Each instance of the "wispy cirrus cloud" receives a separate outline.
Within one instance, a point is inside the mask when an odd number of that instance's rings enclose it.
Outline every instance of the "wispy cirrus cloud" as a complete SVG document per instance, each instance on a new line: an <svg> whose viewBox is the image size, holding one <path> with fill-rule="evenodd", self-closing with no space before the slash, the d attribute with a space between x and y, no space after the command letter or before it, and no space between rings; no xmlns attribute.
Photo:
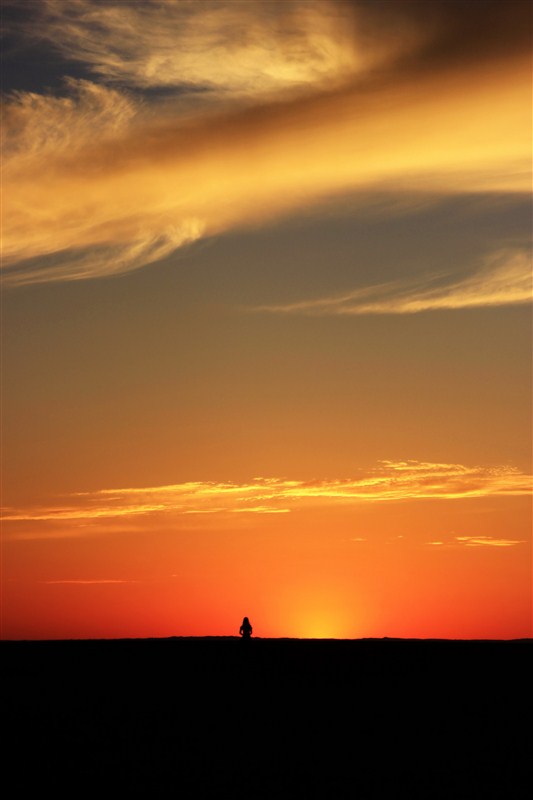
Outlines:
<svg viewBox="0 0 533 800"><path fill-rule="evenodd" d="M463 6L459 15L450 0L435 0L422 11L417 0L375 5L364 0L259 0L147 0L143 3L136 0L41 0L32 19L24 19L23 27L26 35L48 43L72 61L78 61L104 81L139 88L173 87L184 94L200 90L209 103L211 90L226 96L250 94L255 98L294 87L332 85L377 68L414 72L435 69L454 63L461 69L473 61L529 50L530 41L526 25L527 13L519 0L509 0L504 7L496 0L487 0L481 13L475 6ZM6 6L17 0L4 0Z"/></svg>
<svg viewBox="0 0 533 800"><path fill-rule="evenodd" d="M392 281L362 288L342 295L285 304L259 307L254 310L276 313L318 315L412 314L427 311L517 305L529 303L533 300L533 281L531 251L524 249L508 249L489 255L478 271L459 280L444 283L442 277Z"/></svg>
<svg viewBox="0 0 533 800"><path fill-rule="evenodd" d="M411 461L383 461L374 469L355 478L304 481L281 478L257 478L247 483L223 483L199 482L140 488L104 489L94 492L71 495L68 504L42 508L4 509L4 521L73 521L132 516L170 514L176 515L207 514L217 515L286 513L317 504L332 505L351 503L371 503L433 499L463 499L490 496L526 496L532 494L532 477L512 467L472 467L455 464L440 464Z"/></svg>
<svg viewBox="0 0 533 800"><path fill-rule="evenodd" d="M3 97L3 285L10 286L117 275L147 265L200 238L263 223L346 193L377 191L395 196L399 193L528 192L531 184L530 55L522 32L520 4L491 4L486 16L467 8L460 20L440 1L421 17L413 4L381 4L322 2L193 3L180 0L152 0L146 3L47 0L19 29L85 65L91 79L67 78L63 93L20 92Z"/></svg>
<svg viewBox="0 0 533 800"><path fill-rule="evenodd" d="M457 536L456 540L458 543L467 547L510 547L525 543L524 540L514 540L502 538L498 538L489 536Z"/></svg>
<svg viewBox="0 0 533 800"><path fill-rule="evenodd" d="M202 220L182 214L178 220L163 212L156 222L153 211L127 197L127 167L123 167L117 182L111 177L113 153L121 151L125 138L141 136L146 124L147 112L135 98L115 89L85 80L68 79L65 84L69 94L62 96L15 92L6 104L3 116L4 133L3 150L3 188L9 187L3 220L2 267L6 286L83 279L123 273L160 260L180 247L201 237L204 231ZM99 149L108 150L98 166L92 162L96 129ZM110 193L106 198L103 192L106 182ZM32 190L31 185L32 172L36 179ZM129 191L136 191L132 182Z"/></svg>
<svg viewBox="0 0 533 800"><path fill-rule="evenodd" d="M167 0L150 0L144 3L110 0L103 4L87 0L43 0L38 33L70 59L81 62L104 81L144 89L167 87L180 90L183 99L201 93L200 103L237 98L261 96L307 86L346 80L346 76L385 57L386 49L371 49L368 42L356 42L354 35L354 6L310 0L236 2ZM389 50L394 47L394 38L389 36Z"/></svg>
<svg viewBox="0 0 533 800"><path fill-rule="evenodd" d="M519 540L480 535L472 535L468 536L456 536L451 540L447 541L439 540L427 542L428 546L443 547L467 547L504 548L513 547L521 544L525 544L527 540Z"/></svg>
<svg viewBox="0 0 533 800"><path fill-rule="evenodd" d="M90 585L127 584L136 583L137 581L132 580L114 579L60 579L54 580L41 581L49 585Z"/></svg>

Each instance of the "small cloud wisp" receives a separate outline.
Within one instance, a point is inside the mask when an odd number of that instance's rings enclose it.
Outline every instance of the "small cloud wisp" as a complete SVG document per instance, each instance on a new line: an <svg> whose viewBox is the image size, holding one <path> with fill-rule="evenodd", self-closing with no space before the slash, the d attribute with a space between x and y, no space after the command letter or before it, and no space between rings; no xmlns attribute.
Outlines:
<svg viewBox="0 0 533 800"><path fill-rule="evenodd" d="M505 306L528 304L533 300L533 282L531 253L525 249L502 250L491 255L477 272L458 281L446 284L426 278L422 282L404 281L393 281L362 288L343 295L279 305L258 307L254 310L275 313L314 315L318 316L335 315L411 314L429 311Z"/></svg>

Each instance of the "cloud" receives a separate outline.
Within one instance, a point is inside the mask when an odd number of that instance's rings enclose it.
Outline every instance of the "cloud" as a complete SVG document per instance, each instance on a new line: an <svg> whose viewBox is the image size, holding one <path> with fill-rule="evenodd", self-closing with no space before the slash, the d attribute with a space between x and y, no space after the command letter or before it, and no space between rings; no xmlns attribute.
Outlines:
<svg viewBox="0 0 533 800"><path fill-rule="evenodd" d="M503 539L487 536L459 536L455 538L458 543L467 547L510 547L525 543L525 540L517 540Z"/></svg>
<svg viewBox="0 0 533 800"><path fill-rule="evenodd" d="M203 226L200 220L183 215L179 222L169 219L155 225L148 212L144 218L141 208L125 209L120 196L110 200L100 195L112 169L102 161L93 175L90 162L81 167L78 159L84 159L91 151L97 130L99 148L120 149L126 135L136 136L139 125L143 131L146 118L138 101L118 91L83 80L68 80L66 84L69 94L61 97L39 95L32 93L15 93L7 104L4 115L3 188L11 186L3 218L2 266L6 285L20 285L107 276L135 269L163 258L180 247L199 238L203 233ZM78 179L70 180L67 173L80 169ZM32 173L37 182L31 187ZM77 186L81 196L74 197ZM36 194L40 200L30 203Z"/></svg>
<svg viewBox="0 0 533 800"><path fill-rule="evenodd" d="M93 142L97 129L99 141L120 140L138 113L139 105L135 98L122 91L85 80L65 77L64 82L64 94L60 96L30 92L12 92L5 108L3 122L7 135L3 145L3 155L15 175L36 166L43 157L55 158L67 155L75 157Z"/></svg>
<svg viewBox="0 0 533 800"><path fill-rule="evenodd" d="M257 478L248 483L222 483L198 482L142 488L105 489L70 496L69 503L61 506L21 509L5 509L3 521L50 521L59 522L145 515L171 514L185 517L192 514L206 514L210 515L284 513L308 506L405 501L428 499L464 499L491 496L529 496L532 492L532 477L512 467L471 467L455 464L440 464L412 461L384 461L366 474L355 478L303 481L280 478Z"/></svg>
<svg viewBox="0 0 533 800"><path fill-rule="evenodd" d="M36 257L16 263L15 269L11 263L4 267L5 282L11 286L20 286L45 283L80 280L117 275L137 269L159 261L172 253L177 249L200 238L203 230L202 222L195 219L185 219L176 227L169 226L164 230L149 230L143 231L141 226L136 234L136 238L124 244L101 244L80 249L74 248L49 255L36 263Z"/></svg>
<svg viewBox="0 0 533 800"><path fill-rule="evenodd" d="M375 61L375 54L355 47L352 29L354 10L350 4L296 0L275 3L258 0L243 2L149 0L145 3L108 0L105 5L87 0L44 0L40 22L40 36L46 38L69 59L81 62L102 79L128 86L144 88L172 87L181 91L183 98L199 93L202 104L212 101L214 96L223 98L257 96L342 79L365 63Z"/></svg>
<svg viewBox="0 0 533 800"><path fill-rule="evenodd" d="M520 0L484 0L482 7L453 0L432 0L431 4L417 0L378 4L362 0L260 0L237 2L230 0L149 0L141 3L136 0L68 0L42 0L33 21L24 19L23 33L48 42L71 61L78 61L104 81L133 87L148 88L172 87L184 94L199 92L209 101L212 94L261 96L297 87L331 85L385 66L412 74L451 65L462 68L468 63L530 50L528 10Z"/></svg>
<svg viewBox="0 0 533 800"><path fill-rule="evenodd" d="M54 585L58 584L63 585L67 584L80 585L94 585L134 583L138 581L115 579L62 579L60 580L48 580L42 582L48 585Z"/></svg>
<svg viewBox="0 0 533 800"><path fill-rule="evenodd" d="M426 311L518 305L530 303L533 299L533 278L531 270L531 252L524 249L508 249L493 254L487 258L480 269L471 275L447 284L430 276L413 280L401 280L373 285L343 295L281 305L259 307L254 310L278 313L297 313L313 315L411 314Z"/></svg>
<svg viewBox="0 0 533 800"><path fill-rule="evenodd" d="M488 3L485 14L455 16L439 2L431 12L419 13L424 5L350 3L196 3L185 0L155 0L145 3L48 0L35 20L20 27L70 57L83 61L93 79L67 79L62 93L16 93L3 97L3 269L5 286L116 275L168 257L173 251L202 237L263 223L348 193L373 191L397 197L399 193L531 192L530 56L523 46L519 6ZM490 32L496 19L503 44ZM169 91L163 98L156 90L164 85Z"/></svg>
<svg viewBox="0 0 533 800"><path fill-rule="evenodd" d="M514 540L489 536L475 536L457 536L451 541L432 541L425 543L430 546L454 547L487 547L492 548L494 547L501 548L513 547L527 542L524 540Z"/></svg>

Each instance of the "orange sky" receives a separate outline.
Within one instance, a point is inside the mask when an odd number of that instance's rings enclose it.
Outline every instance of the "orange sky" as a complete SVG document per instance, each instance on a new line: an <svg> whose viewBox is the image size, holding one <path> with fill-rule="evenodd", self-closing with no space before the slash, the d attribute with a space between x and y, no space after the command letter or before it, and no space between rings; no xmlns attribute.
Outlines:
<svg viewBox="0 0 533 800"><path fill-rule="evenodd" d="M180 0L152 0L148 3L43 0L26 16L13 0L4 0L5 27L2 208L2 639L234 635L247 614L257 636L511 638L532 636L532 531L531 22L522 2L451 0L272 2L185 3Z"/></svg>

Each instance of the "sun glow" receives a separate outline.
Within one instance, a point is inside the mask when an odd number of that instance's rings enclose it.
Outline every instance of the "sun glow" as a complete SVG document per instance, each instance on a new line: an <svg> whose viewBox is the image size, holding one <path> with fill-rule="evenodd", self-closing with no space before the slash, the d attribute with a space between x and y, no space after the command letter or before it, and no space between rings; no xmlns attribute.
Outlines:
<svg viewBox="0 0 533 800"><path fill-rule="evenodd" d="M310 639L346 639L357 638L360 634L357 622L357 610L345 602L332 587L331 591L318 591L316 587L311 587L306 591L288 599L286 606L286 635L297 638Z"/></svg>
<svg viewBox="0 0 533 800"><path fill-rule="evenodd" d="M335 615L325 611L316 611L311 609L301 615L298 624L298 638L325 639L341 639L358 638L353 632L353 628L346 624L346 620L337 618Z"/></svg>

